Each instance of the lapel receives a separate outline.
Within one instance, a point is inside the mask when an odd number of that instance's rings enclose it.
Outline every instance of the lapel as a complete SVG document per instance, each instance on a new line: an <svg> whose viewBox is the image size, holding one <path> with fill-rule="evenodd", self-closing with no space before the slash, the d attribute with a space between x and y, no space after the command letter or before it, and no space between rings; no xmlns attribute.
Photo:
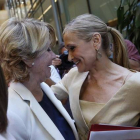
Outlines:
<svg viewBox="0 0 140 140"><path fill-rule="evenodd" d="M74 77L71 85L70 86L69 93L70 91L69 97L70 95L70 101L71 105L70 103L71 108L74 118L77 123L76 123L78 127L81 130L83 134L87 134L89 131L88 126L87 126L82 113L81 110L79 102L80 91L84 81L85 81L86 78L88 74L88 72L83 72L85 73L78 73L77 75L73 75L73 77Z"/></svg>
<svg viewBox="0 0 140 140"><path fill-rule="evenodd" d="M52 90L51 89L46 83L42 82L41 85L41 87L51 101L63 116L69 124L71 127L77 140L78 140L78 136L77 131L74 124L74 120L71 119L71 118L65 109L62 105L62 104L55 96Z"/></svg>
<svg viewBox="0 0 140 140"><path fill-rule="evenodd" d="M38 119L42 125L51 136L56 140L64 140L63 136L62 135L54 124L49 117L38 103L37 101L32 94L23 84L19 83L10 83L10 88L11 88L21 97L23 101L29 101L30 103L30 107L32 111Z"/></svg>
<svg viewBox="0 0 140 140"><path fill-rule="evenodd" d="M79 97L81 88L88 74L88 72L84 73L80 73L73 75L73 80L71 85L70 86L69 92L70 92L69 96L70 96L71 107L75 121L77 122L77 126L81 129L83 134L86 134L86 130L88 132L89 129L92 124L100 123L104 123L105 122L109 124L115 124L114 117L116 117L118 115L116 110L120 110L122 104L125 102L126 94L128 94L129 91L130 95L132 93L137 93L139 92L138 87L138 83L140 83L140 73L138 72L136 73L132 76L129 79L120 89L105 105L92 119L90 123L89 127L87 126L82 113L79 102ZM112 112L116 115L110 115L108 114L112 114ZM127 104L125 104L125 105L128 109ZM136 83L134 82L135 80L136 82ZM131 98L133 98L132 96Z"/></svg>
<svg viewBox="0 0 140 140"><path fill-rule="evenodd" d="M126 81L126 82L118 91L105 105L92 119L90 122L90 127L93 124L104 123L104 122L108 124L114 124L119 123L113 118L118 116L118 112L122 110L124 111L125 110L124 108L126 107L126 112L127 114L128 107L130 104L129 100L128 102L127 99L128 98L133 98L133 93L137 94L139 99L139 94L138 83L140 83L140 75L138 71L137 73L136 73L130 77L128 81ZM136 96L136 94L134 98L138 98ZM125 103L125 107L124 105Z"/></svg>

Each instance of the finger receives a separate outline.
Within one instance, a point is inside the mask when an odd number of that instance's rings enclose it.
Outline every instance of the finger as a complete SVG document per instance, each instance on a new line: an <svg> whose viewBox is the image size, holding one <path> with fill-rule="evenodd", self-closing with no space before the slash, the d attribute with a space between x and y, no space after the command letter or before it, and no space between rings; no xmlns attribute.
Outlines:
<svg viewBox="0 0 140 140"><path fill-rule="evenodd" d="M62 61L61 63L61 59L60 61L52 61L52 65L57 66L57 65L61 65Z"/></svg>
<svg viewBox="0 0 140 140"><path fill-rule="evenodd" d="M51 61L61 61L61 59L59 58L55 58Z"/></svg>
<svg viewBox="0 0 140 140"><path fill-rule="evenodd" d="M56 58L59 58L61 56L57 55L56 54Z"/></svg>

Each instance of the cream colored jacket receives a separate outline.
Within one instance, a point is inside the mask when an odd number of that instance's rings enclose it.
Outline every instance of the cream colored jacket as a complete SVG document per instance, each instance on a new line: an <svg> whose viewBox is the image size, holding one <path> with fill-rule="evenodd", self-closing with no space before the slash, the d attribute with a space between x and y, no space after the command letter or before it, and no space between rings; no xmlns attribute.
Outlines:
<svg viewBox="0 0 140 140"><path fill-rule="evenodd" d="M106 104L92 119L89 126L91 126L91 124L97 124L101 123L106 124L121 125L132 126L136 126L140 117L140 73L138 72L131 76L126 82L118 91ZM73 114L73 116L75 121L78 128L79 132L80 139L86 139L89 131L89 128L86 123L83 117L79 103L79 98L80 92L82 85L88 74L88 72L80 73L78 71L76 67L75 67L66 75L64 77L61 82L51 87L53 91L56 95L58 99L68 98L67 97L69 93L70 106Z"/></svg>
<svg viewBox="0 0 140 140"><path fill-rule="evenodd" d="M15 140L64 140L64 138L55 125L39 104L32 94L23 84L19 83L11 83L9 88L8 90L9 94L8 113L9 122L8 131L10 133L17 139ZM52 91L45 83L41 83L41 87L42 89L46 94L55 106L64 117L67 121L71 127L77 140L78 140L78 135L75 127L74 122L63 107L60 101L55 97L53 92Z"/></svg>

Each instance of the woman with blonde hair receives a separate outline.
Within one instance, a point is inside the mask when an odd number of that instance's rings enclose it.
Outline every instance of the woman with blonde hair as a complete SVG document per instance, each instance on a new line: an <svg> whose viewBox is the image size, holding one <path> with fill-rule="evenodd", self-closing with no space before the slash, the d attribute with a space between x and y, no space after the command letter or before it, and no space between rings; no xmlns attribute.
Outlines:
<svg viewBox="0 0 140 140"><path fill-rule="evenodd" d="M129 70L129 64L127 54L124 43L124 40L120 33L115 29L107 26L102 20L95 16L90 14L85 14L77 17L70 22L65 28L63 34L65 45L69 52L69 60L74 62L77 67L71 69L69 73L65 75L61 82L57 84L52 86L52 90L56 93L57 98L61 100L65 99L69 96L70 104L74 119L75 119L80 139L82 140L86 140L88 136L89 130L92 124L97 124L101 123L106 124L121 125L132 126L136 126L138 123L140 111L140 101L139 103L140 95L140 85L140 73L138 72ZM110 50L109 33L112 37L113 41L113 63L109 58L110 54Z"/></svg>
<svg viewBox="0 0 140 140"><path fill-rule="evenodd" d="M14 18L12 18L1 25L0 32L0 57L6 80L9 85L8 92L9 97L8 102L8 114L9 122L8 131L18 140L54 140L62 140L66 139L69 140L73 140L78 139L78 137L74 122L63 107L61 103L57 100L52 91L44 82L51 75L49 66L52 64L52 60L57 56L49 49L55 45L55 33L53 28L50 24L46 23L33 19L24 19L20 21Z"/></svg>

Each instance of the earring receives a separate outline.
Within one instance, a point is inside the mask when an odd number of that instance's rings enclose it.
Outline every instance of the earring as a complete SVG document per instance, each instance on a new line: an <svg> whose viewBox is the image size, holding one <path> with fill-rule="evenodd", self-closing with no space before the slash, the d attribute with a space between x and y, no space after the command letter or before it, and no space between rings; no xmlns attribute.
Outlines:
<svg viewBox="0 0 140 140"><path fill-rule="evenodd" d="M102 56L103 55L99 52L100 51L96 49L96 54L97 52L96 57L96 59L99 60Z"/></svg>
<svg viewBox="0 0 140 140"><path fill-rule="evenodd" d="M32 66L34 66L34 62L33 61Z"/></svg>

